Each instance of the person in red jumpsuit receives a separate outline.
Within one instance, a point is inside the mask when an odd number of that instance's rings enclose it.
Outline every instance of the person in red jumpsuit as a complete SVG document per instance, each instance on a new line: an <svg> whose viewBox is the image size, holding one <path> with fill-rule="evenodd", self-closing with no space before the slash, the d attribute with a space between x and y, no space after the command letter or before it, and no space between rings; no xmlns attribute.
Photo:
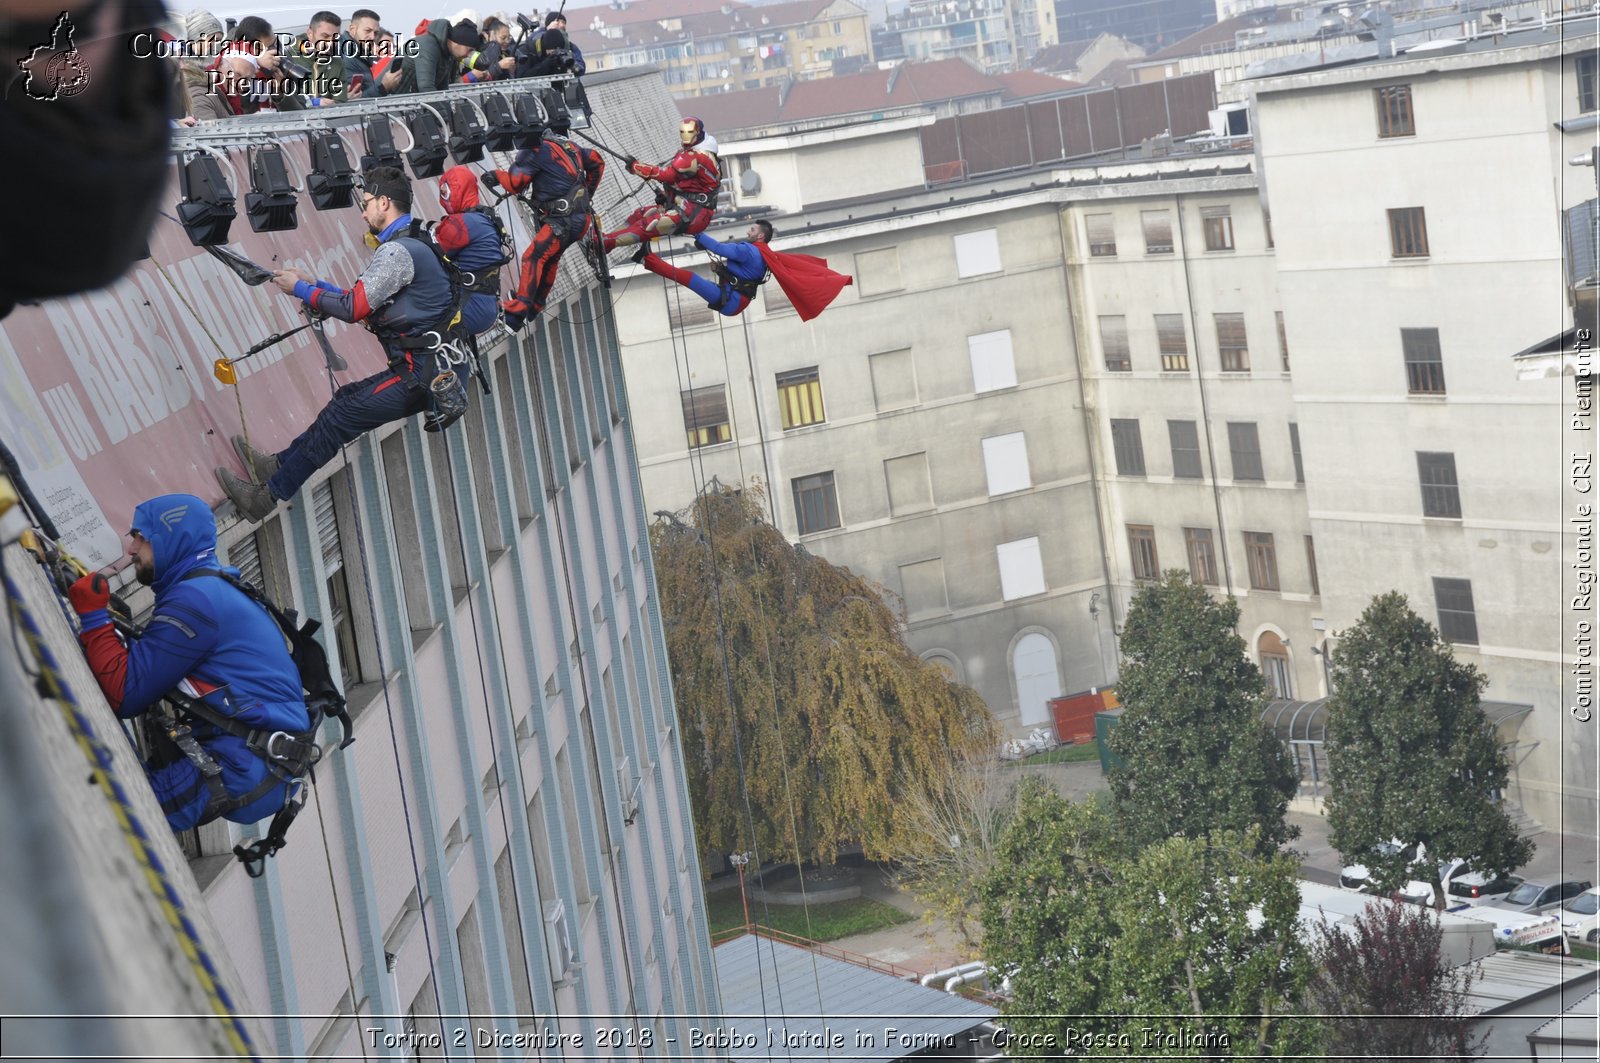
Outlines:
<svg viewBox="0 0 1600 1063"><path fill-rule="evenodd" d="M682 149L662 167L656 167L635 159L628 160L629 171L644 179L659 182L663 195L656 204L634 211L624 228L604 235L604 247L607 253L617 247L627 247L652 241L668 235L696 235L708 226L715 212L721 177L717 156L704 145L706 138L704 124L700 119L691 117L680 122L679 132Z"/></svg>

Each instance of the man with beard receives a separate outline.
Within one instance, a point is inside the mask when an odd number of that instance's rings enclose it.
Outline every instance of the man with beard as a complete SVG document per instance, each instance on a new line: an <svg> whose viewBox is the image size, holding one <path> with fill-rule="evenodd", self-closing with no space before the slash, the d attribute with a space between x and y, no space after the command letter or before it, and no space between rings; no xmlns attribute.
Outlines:
<svg viewBox="0 0 1600 1063"><path fill-rule="evenodd" d="M124 645L109 616L109 589L104 575L88 574L69 587L68 597L81 622L80 642L103 693L120 719L142 717L168 696L200 708L180 711L151 729L145 771L172 829L178 832L221 818L248 825L274 815L285 806L296 775L285 755L293 744L303 751L314 738L298 672L277 623L267 610L220 575L237 576L237 569L223 567L216 556L216 525L208 503L193 495L173 494L149 499L134 510L129 553L139 582L154 589L155 609L141 636Z"/></svg>
<svg viewBox="0 0 1600 1063"><path fill-rule="evenodd" d="M292 499L309 478L336 455L341 447L374 428L429 410L429 430L439 430L466 411L465 381L441 362L443 344L452 339L460 324L463 290L411 214L412 188L398 167L378 167L364 174L360 207L377 249L362 275L350 289L339 288L302 270L277 270L272 283L318 312L345 322L361 322L380 339L389 360L385 370L340 388L312 424L283 451L272 455L253 449L240 435L233 438L235 449L258 483L242 479L224 467L214 469L223 489L245 519L258 522L272 512L278 501Z"/></svg>

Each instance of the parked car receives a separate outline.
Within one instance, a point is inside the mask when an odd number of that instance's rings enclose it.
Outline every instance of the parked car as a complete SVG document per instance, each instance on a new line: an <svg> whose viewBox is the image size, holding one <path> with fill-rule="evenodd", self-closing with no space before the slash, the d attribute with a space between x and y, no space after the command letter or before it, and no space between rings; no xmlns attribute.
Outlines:
<svg viewBox="0 0 1600 1063"><path fill-rule="evenodd" d="M1571 939L1584 941L1592 944L1600 942L1600 888L1590 888L1571 900L1557 912L1561 920L1564 934Z"/></svg>
<svg viewBox="0 0 1600 1063"><path fill-rule="evenodd" d="M1559 907L1591 888L1592 883L1586 880L1539 881L1522 881L1502 899L1491 902L1485 906L1526 913L1539 913Z"/></svg>
<svg viewBox="0 0 1600 1063"><path fill-rule="evenodd" d="M1522 883L1522 879L1515 875L1491 876L1483 873L1467 870L1453 876L1446 884L1447 901L1451 908L1489 904L1502 899Z"/></svg>
<svg viewBox="0 0 1600 1063"><path fill-rule="evenodd" d="M1438 872L1445 894L1447 909L1481 905L1503 897L1523 881L1513 874L1492 876L1474 871L1469 861L1458 858L1438 862ZM1409 882L1398 891L1401 900L1430 907L1434 901L1432 885L1428 882L1418 879Z"/></svg>
<svg viewBox="0 0 1600 1063"><path fill-rule="evenodd" d="M1349 891L1371 893L1377 892L1371 884L1369 868L1362 864L1352 864L1344 867L1341 872L1339 882L1340 887ZM1384 856L1391 856L1401 853L1405 854L1409 863L1425 857L1425 846L1405 846L1397 838L1388 842L1380 843L1374 847L1375 851Z"/></svg>

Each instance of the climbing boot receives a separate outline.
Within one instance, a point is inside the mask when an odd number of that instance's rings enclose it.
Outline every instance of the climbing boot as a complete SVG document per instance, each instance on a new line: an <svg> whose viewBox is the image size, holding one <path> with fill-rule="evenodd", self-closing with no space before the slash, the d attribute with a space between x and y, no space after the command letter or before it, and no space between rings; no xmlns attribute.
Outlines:
<svg viewBox="0 0 1600 1063"><path fill-rule="evenodd" d="M278 467L278 459L276 455L259 451L250 445L243 435L235 434L231 439L234 450L248 469L252 471L256 480L264 485L276 471Z"/></svg>
<svg viewBox="0 0 1600 1063"><path fill-rule="evenodd" d="M214 472L227 497L234 503L241 517L251 522L259 522L272 513L276 506L276 501L265 484L256 484L241 479L226 468L216 467Z"/></svg>

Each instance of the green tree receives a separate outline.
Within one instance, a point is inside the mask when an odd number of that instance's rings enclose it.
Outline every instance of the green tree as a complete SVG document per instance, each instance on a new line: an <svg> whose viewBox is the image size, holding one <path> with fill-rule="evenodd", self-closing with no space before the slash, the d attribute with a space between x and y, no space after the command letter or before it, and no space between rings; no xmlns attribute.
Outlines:
<svg viewBox="0 0 1600 1063"><path fill-rule="evenodd" d="M1109 741L1124 763L1111 771L1109 782L1118 821L1133 845L1142 846L1173 836L1197 837L1216 831L1260 828L1255 836L1262 853L1274 852L1299 832L1284 821L1288 801L1298 785L1298 772L1286 749L1261 720L1266 696L1262 674L1246 655L1244 640L1234 631L1240 615L1236 600L1217 600L1182 571L1173 570L1139 592L1131 602L1121 643L1124 660L1116 690L1125 710Z"/></svg>
<svg viewBox="0 0 1600 1063"><path fill-rule="evenodd" d="M1320 1034L1318 1023L1292 1013L1314 974L1310 954L1298 935L1298 863L1282 854L1261 855L1254 832L1164 839L1138 853L1130 852L1110 813L1096 801L1071 802L1034 778L1022 784L1015 816L1001 841L995 865L983 888L984 953L988 963L1010 974L1012 994L1002 1007L1005 1024L1027 1054L1150 1055L1226 1057L1283 1055L1316 1051Z"/></svg>
<svg viewBox="0 0 1600 1063"><path fill-rule="evenodd" d="M1509 776L1509 763L1483 713L1479 699L1487 680L1472 666L1457 660L1432 626L1413 612L1403 594L1391 592L1374 598L1357 623L1343 633L1330 659L1333 693L1329 699L1326 743L1329 771L1327 810L1331 844L1349 860L1366 864L1379 891L1393 890L1412 878L1432 883L1435 907L1444 908L1446 899L1437 864L1440 859L1463 858L1482 872L1511 872L1532 858L1533 844L1520 836L1497 798ZM1427 858L1410 865L1404 852L1379 852L1374 847L1393 839L1408 847L1425 846Z"/></svg>
<svg viewBox="0 0 1600 1063"><path fill-rule="evenodd" d="M1465 1060L1478 1054L1487 1035L1471 1038L1465 998L1474 978L1475 965L1450 966L1441 952L1442 928L1437 918L1415 906L1376 899L1348 924L1315 923L1313 947L1319 970L1309 990L1312 1010L1337 1018L1329 1022L1325 1050L1329 1055L1386 1061L1422 1059Z"/></svg>
<svg viewBox="0 0 1600 1063"><path fill-rule="evenodd" d="M908 779L924 787L954 776L954 764L974 750L992 748L997 739L993 719L978 694L912 653L903 640L901 618L885 604L883 589L790 543L763 518L760 491L717 488L704 493L684 516L664 515L652 526L651 537L701 856L748 849L807 862L831 863L846 844L859 843L869 858L894 858L906 849L898 799Z"/></svg>

